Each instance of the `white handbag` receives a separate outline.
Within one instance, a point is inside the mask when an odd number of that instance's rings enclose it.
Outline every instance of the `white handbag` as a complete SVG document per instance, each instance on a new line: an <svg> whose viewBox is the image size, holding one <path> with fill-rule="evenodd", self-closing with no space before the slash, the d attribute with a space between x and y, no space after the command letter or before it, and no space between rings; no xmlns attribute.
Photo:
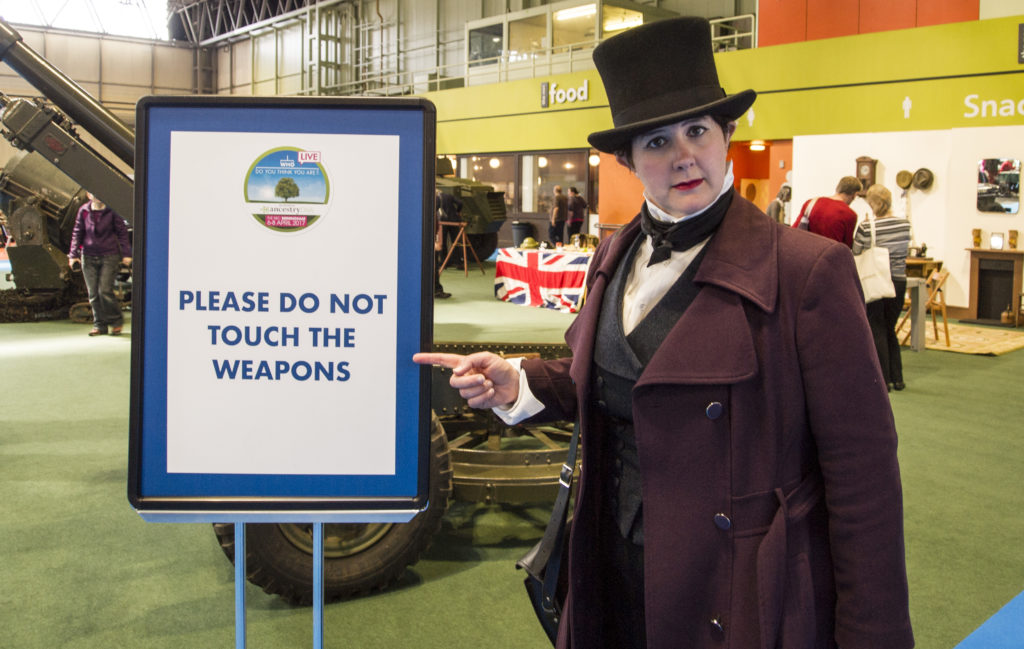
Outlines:
<svg viewBox="0 0 1024 649"><path fill-rule="evenodd" d="M895 290L891 274L889 252L887 248L876 245L875 223L873 218L868 218L871 236L871 247L862 251L854 257L863 291L865 302L869 303L884 298L890 298L895 297Z"/></svg>

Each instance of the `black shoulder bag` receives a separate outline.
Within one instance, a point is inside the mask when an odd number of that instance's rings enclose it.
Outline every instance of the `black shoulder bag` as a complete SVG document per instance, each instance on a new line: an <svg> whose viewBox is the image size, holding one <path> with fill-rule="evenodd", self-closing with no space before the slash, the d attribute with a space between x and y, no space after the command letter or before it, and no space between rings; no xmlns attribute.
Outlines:
<svg viewBox="0 0 1024 649"><path fill-rule="evenodd" d="M524 581L527 592L538 619L554 646L556 642L559 622L567 589L566 576L563 572L566 561L568 535L567 512L578 448L580 426L578 421L574 426L566 461L561 468L559 479L559 489L550 518L542 538L533 548L516 563L516 567L525 570L527 575Z"/></svg>

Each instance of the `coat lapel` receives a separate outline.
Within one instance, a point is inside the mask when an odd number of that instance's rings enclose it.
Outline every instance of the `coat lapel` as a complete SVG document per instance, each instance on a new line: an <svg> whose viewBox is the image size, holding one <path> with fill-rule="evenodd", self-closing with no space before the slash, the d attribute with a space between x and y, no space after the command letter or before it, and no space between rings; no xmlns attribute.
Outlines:
<svg viewBox="0 0 1024 649"><path fill-rule="evenodd" d="M700 292L658 349L637 382L637 387L651 383L730 384L751 378L757 374L757 359L753 339L745 313L742 299L735 293L713 286L705 286Z"/></svg>
<svg viewBox="0 0 1024 649"><path fill-rule="evenodd" d="M585 305L566 333L565 339L573 352L573 360L569 374L578 387L589 385L597 327L605 291L619 264L640 232L639 214L632 221L614 234L607 247L607 252L601 256L595 255L590 273L591 283L588 287Z"/></svg>
<svg viewBox="0 0 1024 649"><path fill-rule="evenodd" d="M769 313L775 310L778 298L779 275L778 250L779 226L764 215L750 202L736 195L717 233L708 244L709 248L695 278L698 284L716 285L733 292L751 302L762 310Z"/></svg>
<svg viewBox="0 0 1024 649"><path fill-rule="evenodd" d="M663 343L638 381L638 385L657 382L704 384L734 383L757 375L757 356L745 309L745 301L767 313L775 310L778 298L778 227L748 201L736 195L718 231L708 244L708 248L694 281L704 287ZM566 333L566 339L574 354L570 375L580 390L588 385L600 308L607 285L640 230L637 217L618 232L603 256L595 260L586 305Z"/></svg>
<svg viewBox="0 0 1024 649"><path fill-rule="evenodd" d="M735 195L733 201L718 231L708 244L708 249L694 280L702 289L667 337L644 371L637 385L652 383L725 384L751 379L758 373L757 355L745 308L745 302L769 313L776 308L778 297L778 227L759 212L752 204Z"/></svg>

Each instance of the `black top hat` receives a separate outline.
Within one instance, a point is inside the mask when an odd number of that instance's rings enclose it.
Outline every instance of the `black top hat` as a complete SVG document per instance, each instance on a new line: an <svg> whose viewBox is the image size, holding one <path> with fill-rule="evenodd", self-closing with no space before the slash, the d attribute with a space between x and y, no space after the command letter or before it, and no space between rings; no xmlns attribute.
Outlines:
<svg viewBox="0 0 1024 649"><path fill-rule="evenodd" d="M604 84L615 128L592 133L588 139L592 146L609 154L625 148L633 136L656 127L705 114L721 115L733 120L739 118L753 103L757 93L750 89L728 96L720 86L712 50L710 24L706 19L695 17L679 17L638 26L604 41L594 49L593 58Z"/></svg>

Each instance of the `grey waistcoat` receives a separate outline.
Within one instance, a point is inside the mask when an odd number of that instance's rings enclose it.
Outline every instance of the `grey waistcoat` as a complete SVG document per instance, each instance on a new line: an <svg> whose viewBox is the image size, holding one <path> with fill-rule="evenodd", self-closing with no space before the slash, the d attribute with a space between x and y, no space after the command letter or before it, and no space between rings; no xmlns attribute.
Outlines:
<svg viewBox="0 0 1024 649"><path fill-rule="evenodd" d="M622 302L629 271L643 237L639 237L618 267L605 295L598 324L594 357L595 369L595 398L598 411L609 417L612 424L609 428L613 433L614 463L611 482L608 486L617 524L622 536L639 545L643 545L642 500L639 463L633 425L631 392L643 369L699 291L699 287L692 282L706 249L702 250L666 294L628 336L624 334L622 318Z"/></svg>

